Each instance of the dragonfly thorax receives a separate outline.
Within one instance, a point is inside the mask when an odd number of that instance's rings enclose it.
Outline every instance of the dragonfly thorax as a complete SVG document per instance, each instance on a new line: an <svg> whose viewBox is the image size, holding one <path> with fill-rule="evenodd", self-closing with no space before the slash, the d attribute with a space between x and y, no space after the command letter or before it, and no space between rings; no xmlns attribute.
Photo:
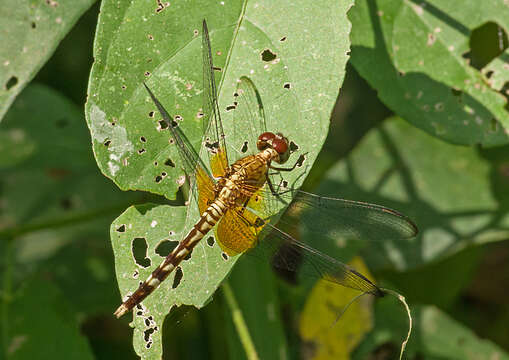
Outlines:
<svg viewBox="0 0 509 360"><path fill-rule="evenodd" d="M289 143L287 138L280 133L275 134L271 132L263 132L259 137L257 141L257 146L258 150L262 151L268 148L272 148L277 152L278 156L273 158L272 160L278 163L283 164L288 160L289 156Z"/></svg>

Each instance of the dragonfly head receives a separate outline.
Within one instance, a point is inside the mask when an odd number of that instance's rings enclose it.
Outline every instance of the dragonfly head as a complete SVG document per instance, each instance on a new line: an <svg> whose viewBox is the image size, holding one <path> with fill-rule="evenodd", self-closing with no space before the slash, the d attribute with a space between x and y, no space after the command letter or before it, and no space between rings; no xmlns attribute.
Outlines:
<svg viewBox="0 0 509 360"><path fill-rule="evenodd" d="M280 133L275 134L271 132L265 132L260 135L257 141L257 147L260 152L270 147L274 149L278 153L279 157L273 160L278 163L283 164L288 160L290 152L288 139Z"/></svg>

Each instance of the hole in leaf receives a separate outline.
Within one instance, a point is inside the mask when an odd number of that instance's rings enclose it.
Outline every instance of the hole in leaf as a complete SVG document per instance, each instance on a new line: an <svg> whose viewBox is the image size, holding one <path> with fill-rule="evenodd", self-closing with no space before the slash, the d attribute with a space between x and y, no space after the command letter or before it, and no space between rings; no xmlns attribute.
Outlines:
<svg viewBox="0 0 509 360"><path fill-rule="evenodd" d="M121 232L121 233L125 232L126 229L125 224L123 224L117 228L116 229L117 232Z"/></svg>
<svg viewBox="0 0 509 360"><path fill-rule="evenodd" d="M278 41L282 42L286 41L287 38L285 37L283 37Z"/></svg>
<svg viewBox="0 0 509 360"><path fill-rule="evenodd" d="M463 92L461 90L457 89L451 88L451 91L453 95L457 97L461 97Z"/></svg>
<svg viewBox="0 0 509 360"><path fill-rule="evenodd" d="M168 240L164 240L156 247L155 252L162 257L166 257L175 249L179 242L177 241Z"/></svg>
<svg viewBox="0 0 509 360"><path fill-rule="evenodd" d="M109 147L110 143L111 145L111 140L107 139L109 140L107 140L104 142L104 146Z"/></svg>
<svg viewBox="0 0 509 360"><path fill-rule="evenodd" d="M153 118L155 113L154 111L150 111L148 114L149 117Z"/></svg>
<svg viewBox="0 0 509 360"><path fill-rule="evenodd" d="M161 120L158 122L161 130L164 130L168 128L168 123L166 121L162 120Z"/></svg>
<svg viewBox="0 0 509 360"><path fill-rule="evenodd" d="M507 34L503 28L496 23L490 21L473 30L471 33L469 45L470 45L470 52L469 52L463 56L470 60L470 65L479 70L481 69L489 63L495 58L502 54L508 46L509 42Z"/></svg>
<svg viewBox="0 0 509 360"><path fill-rule="evenodd" d="M286 89L290 89L291 88L291 84L290 83L286 83L282 86Z"/></svg>
<svg viewBox="0 0 509 360"><path fill-rule="evenodd" d="M296 163L298 164L295 166L300 167L301 167L304 161L305 161L305 157L304 155L300 155Z"/></svg>
<svg viewBox="0 0 509 360"><path fill-rule="evenodd" d="M183 276L183 273L180 267L177 267L174 279L172 286L173 289L177 288L179 285Z"/></svg>
<svg viewBox="0 0 509 360"><path fill-rule="evenodd" d="M151 334L153 334L155 330L152 328L150 328L144 331L144 336L145 342L151 343L150 342L152 341L150 340Z"/></svg>
<svg viewBox="0 0 509 360"><path fill-rule="evenodd" d="M145 268L149 267L151 263L150 259L146 256L148 247L147 243L145 238L135 238L132 243L132 253L135 259L135 262L139 265Z"/></svg>
<svg viewBox="0 0 509 360"><path fill-rule="evenodd" d="M175 168L175 164L169 157L164 163L164 165L169 166L173 168Z"/></svg>
<svg viewBox="0 0 509 360"><path fill-rule="evenodd" d="M155 182L158 183L163 179L162 176L158 175L155 177Z"/></svg>
<svg viewBox="0 0 509 360"><path fill-rule="evenodd" d="M244 153L246 153L248 150L248 143L246 140L243 144L242 149L241 147L241 152Z"/></svg>
<svg viewBox="0 0 509 360"><path fill-rule="evenodd" d="M221 255L224 260L227 261L229 258L229 256L225 253L223 252Z"/></svg>
<svg viewBox="0 0 509 360"><path fill-rule="evenodd" d="M292 141L291 140L289 145L290 149L291 154L292 153L298 150L299 148L299 146L295 143Z"/></svg>
<svg viewBox="0 0 509 360"><path fill-rule="evenodd" d="M211 236L209 236L206 241L209 246L212 247L214 246L215 241L213 237Z"/></svg>
<svg viewBox="0 0 509 360"><path fill-rule="evenodd" d="M138 152L140 155L144 153L146 151L143 147L142 149L138 150Z"/></svg>
<svg viewBox="0 0 509 360"><path fill-rule="evenodd" d="M262 61L267 62L273 61L277 57L275 53L274 53L269 49L265 49L261 54Z"/></svg>
<svg viewBox="0 0 509 360"><path fill-rule="evenodd" d="M146 142L146 138L143 136L141 136L140 139L141 142L145 143Z"/></svg>
<svg viewBox="0 0 509 360"><path fill-rule="evenodd" d="M7 81L5 86L6 88L6 90L10 90L13 87L18 83L18 78L15 76L11 76L8 81Z"/></svg>

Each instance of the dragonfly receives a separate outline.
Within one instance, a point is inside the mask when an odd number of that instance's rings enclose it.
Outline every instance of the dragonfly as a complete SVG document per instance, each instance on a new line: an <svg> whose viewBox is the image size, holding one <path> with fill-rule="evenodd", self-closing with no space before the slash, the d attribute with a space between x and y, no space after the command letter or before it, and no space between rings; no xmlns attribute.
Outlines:
<svg viewBox="0 0 509 360"><path fill-rule="evenodd" d="M355 269L297 240L275 222L283 225L285 230L297 226L302 221L317 238L334 241L340 236L350 239L362 238L368 240L391 239L408 239L414 237L418 231L416 226L409 218L394 210L378 205L355 201L321 196L295 189L282 190L271 181L271 174L293 171L301 164L300 158L291 166L285 166L290 157L291 149L289 140L280 133L267 131L266 121L260 94L251 80L246 77L239 78L233 106L234 121L249 121L257 131L257 153L245 156L230 164L220 111L208 28L204 19L202 32L203 80L204 93L203 124L205 130L204 143L210 166L210 171L203 159L193 147L177 124L146 84L145 88L168 128L179 153L183 168L191 184L192 196L197 203L201 216L187 234L145 281L118 308L114 314L120 318L150 295L179 265L192 252L194 248L210 231L214 230L216 240L225 254L232 256L255 250L263 256L271 256L282 247L286 248L282 255L274 257L273 266L287 271L303 273L318 279L323 279L376 296L384 296L384 291ZM273 210L282 204L286 206L286 214ZM310 221L310 214L319 214Z"/></svg>

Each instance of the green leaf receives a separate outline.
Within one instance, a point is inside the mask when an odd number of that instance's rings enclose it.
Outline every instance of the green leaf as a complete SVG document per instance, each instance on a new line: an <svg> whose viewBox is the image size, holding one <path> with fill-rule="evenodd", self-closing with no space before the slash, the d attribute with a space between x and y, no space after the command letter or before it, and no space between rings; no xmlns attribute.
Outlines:
<svg viewBox="0 0 509 360"><path fill-rule="evenodd" d="M102 172L123 189L146 190L173 199L182 179L181 163L175 145L170 143L168 131L161 128L158 122L161 118L143 86L145 81L172 116L180 115L179 125L193 145L198 149L203 135L200 116L202 87L201 24L203 19L208 20L215 66L221 68L219 86L219 105L222 112L233 101L238 77L247 76L253 80L261 94L269 130L284 132L307 156L306 164L292 175L288 181L296 187L302 182L326 137L330 112L335 102L343 78L349 44L348 35L350 26L345 14L353 2L338 4L325 1L310 8L289 1L246 3L207 2L180 4L162 2L159 8L155 3L103 1L94 49L95 60L91 74L86 114L97 162ZM175 232L174 240L180 240L197 219L197 212L187 214L191 220L184 229L185 210L166 206L140 210L131 208L112 224L112 238L118 277L122 295L133 290L163 259L154 253L157 243L168 238L170 229ZM183 267L183 277L177 291L178 295L173 295L171 278L144 302L142 314L135 317L135 348L142 357L161 358L160 333L162 318L176 302L202 306L213 293L236 259L223 262L217 244L212 249L204 242L198 245L192 257ZM235 137L231 115L224 112L223 121L231 161L242 154L243 136ZM148 269L134 263L131 244L138 236L146 239L150 265ZM126 227L126 233L119 235L118 225L132 223L132 231ZM183 291L190 282L201 288L190 293ZM150 226L157 216L157 230ZM148 325L143 321L147 316L153 316ZM274 22L274 14L282 14L278 20ZM249 150L255 149L255 144L249 142ZM137 279L132 278L139 271Z"/></svg>
<svg viewBox="0 0 509 360"><path fill-rule="evenodd" d="M340 84L344 76L344 68L347 58L349 25L344 15L350 5L315 6L311 9L304 9L289 3L233 5L217 3L204 5L190 4L183 7L173 4L158 11L156 6L137 2L132 4L104 1L102 5L95 45L95 62L92 69L86 113L92 136L95 155L102 172L113 180L123 189L137 189L149 191L172 198L178 188L177 181L182 174L180 163L175 146L169 143L169 133L158 126L159 114L152 114L155 108L142 85L146 81L171 115L179 115L183 118L180 127L196 147L202 139L201 120L197 116L202 105L201 21L206 18L210 29L213 55L216 67L222 68L220 87L220 109L232 103L237 79L245 74L253 80L261 94L270 130L282 131L300 146L304 146L313 134L313 148L305 146L309 154L309 162L313 160L326 135L330 110L334 104ZM238 151L245 139L228 139L232 156ZM273 14L282 11L292 14L277 22L270 20ZM232 122L225 114L224 124L227 138L232 132ZM262 61L262 54L266 49L277 56L273 61ZM325 26L319 19L333 15L339 18ZM175 166L164 165L169 158ZM163 172L167 174L162 180L156 180Z"/></svg>
<svg viewBox="0 0 509 360"><path fill-rule="evenodd" d="M417 306L412 309L412 314L414 321L413 333L407 347L407 358L413 358L419 356L425 359L449 359L453 360L476 359L482 360L486 359L509 359L509 355L497 345L491 342L480 338L470 330L434 306ZM389 341L393 344L399 344L406 334L408 327L405 315L394 299L388 297L378 301L375 306L376 322L376 327L355 353L354 359L364 359L377 347ZM397 349L398 345L393 348Z"/></svg>
<svg viewBox="0 0 509 360"><path fill-rule="evenodd" d="M506 200L509 186L502 171L507 165L507 160L502 161L497 167L492 167L498 153L488 152L480 153L475 149L447 144L420 131L397 117L385 122L382 127L372 130L347 157L331 168L317 193L380 204L397 210L413 219L421 232L414 240L374 242L364 245L363 254L371 268L393 266L401 270L412 268L453 254L467 246L508 239L508 219L505 215L509 206ZM352 247L358 250L359 242L342 246L335 245L330 254L339 256ZM314 246L318 244L316 237L311 236L306 240ZM500 148L500 154L507 154L507 148ZM497 184L495 190L491 184Z"/></svg>
<svg viewBox="0 0 509 360"><path fill-rule="evenodd" d="M380 99L401 117L429 133L446 141L458 144L502 145L508 143L509 113L505 108L507 100L500 92L500 75L496 74L496 82L492 81L470 65L463 56L469 49L469 36L474 29L489 21L498 22L508 33L507 22L509 9L502 1L472 2L444 0L427 1L425 5L413 0L402 0L374 1L360 0L348 15L353 24L352 39L352 63L359 72L378 92ZM497 66L498 61L489 66Z"/></svg>
<svg viewBox="0 0 509 360"><path fill-rule="evenodd" d="M14 99L35 75L50 56L63 38L70 30L82 14L93 4L94 0L34 0L30 1L16 2L8 1L2 2L2 14L0 18L0 25L2 29L2 45L0 52L0 119L4 116Z"/></svg>
<svg viewBox="0 0 509 360"><path fill-rule="evenodd" d="M5 344L7 345L7 359L33 359L35 354L42 359L60 358L64 354L75 359L93 359L94 357L86 339L81 333L77 319L66 298L52 282L42 277L37 277L23 284L16 292L14 297L8 303L8 309L2 318Z"/></svg>
<svg viewBox="0 0 509 360"><path fill-rule="evenodd" d="M21 236L42 229L55 229L60 227L99 219L103 223L98 227L104 227L114 214L139 196L134 194L127 194L115 189L110 182L98 173L92 154L89 149L89 139L81 111L73 104L56 92L42 85L32 85L26 89L12 107L6 116L0 132L0 136L4 141L0 157L0 182L2 186L0 197L3 209L9 209L0 213L2 226L0 233L9 237ZM36 249L32 251L47 251L59 239L71 239L65 235L76 234L80 229L54 231L43 236L50 242L34 241Z"/></svg>

